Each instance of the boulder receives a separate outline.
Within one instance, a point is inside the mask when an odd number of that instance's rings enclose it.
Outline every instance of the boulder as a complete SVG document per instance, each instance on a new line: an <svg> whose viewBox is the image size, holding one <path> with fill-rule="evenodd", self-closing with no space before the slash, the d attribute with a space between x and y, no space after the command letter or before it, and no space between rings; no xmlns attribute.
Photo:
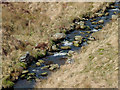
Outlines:
<svg viewBox="0 0 120 90"><path fill-rule="evenodd" d="M59 65L57 64L51 64L49 70L52 70L50 71L57 69L59 69Z"/></svg>
<svg viewBox="0 0 120 90"><path fill-rule="evenodd" d="M53 35L52 39L55 41L60 40L65 38L67 36L63 33L57 33Z"/></svg>
<svg viewBox="0 0 120 90"><path fill-rule="evenodd" d="M61 46L61 49L66 50L68 50L72 48L69 46Z"/></svg>

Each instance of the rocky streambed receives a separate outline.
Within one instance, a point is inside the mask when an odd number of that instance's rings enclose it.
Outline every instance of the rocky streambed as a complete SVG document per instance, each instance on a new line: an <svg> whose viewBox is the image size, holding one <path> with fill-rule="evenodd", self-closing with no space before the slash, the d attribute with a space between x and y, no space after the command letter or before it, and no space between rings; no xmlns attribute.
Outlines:
<svg viewBox="0 0 120 90"><path fill-rule="evenodd" d="M55 33L57 34L53 35L54 41L55 42L51 48L51 50L47 52L47 56L44 57L37 60L37 62L33 62L33 64L27 69L22 71L22 74L14 86L14 88L33 88L36 81L47 79L50 75L58 69L60 69L61 65L67 64L71 64L74 63L74 60L70 57L75 54L73 53L76 52L80 50L82 46L89 44L92 41L96 40L96 38L92 36L92 34L100 30L104 27L106 23L110 22L112 20L117 20L118 16L117 15L119 12L118 2L117 2L112 4L108 7L107 7L105 11L99 10L99 11L95 13L94 17L90 18L91 17L84 17L82 20L80 19L79 18L74 20L72 25L71 26L70 30L64 31L68 34L60 33ZM27 52L26 57L30 55Z"/></svg>

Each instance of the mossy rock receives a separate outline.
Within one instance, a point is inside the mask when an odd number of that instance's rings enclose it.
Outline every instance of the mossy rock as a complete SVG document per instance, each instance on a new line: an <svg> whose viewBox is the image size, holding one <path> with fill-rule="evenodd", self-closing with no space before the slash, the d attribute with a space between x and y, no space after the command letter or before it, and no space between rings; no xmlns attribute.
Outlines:
<svg viewBox="0 0 120 90"><path fill-rule="evenodd" d="M99 20L98 22L99 24L103 24L104 22L104 20Z"/></svg>
<svg viewBox="0 0 120 90"><path fill-rule="evenodd" d="M82 41L83 37L81 36L75 36L74 40L75 39L77 41Z"/></svg>
<svg viewBox="0 0 120 90"><path fill-rule="evenodd" d="M42 63L41 64L46 62L43 60L38 60L38 62Z"/></svg>
<svg viewBox="0 0 120 90"><path fill-rule="evenodd" d="M30 76L28 76L27 79L28 80L34 79L34 77Z"/></svg>
<svg viewBox="0 0 120 90"><path fill-rule="evenodd" d="M73 44L75 47L79 47L80 46L80 42L78 41L73 41Z"/></svg>
<svg viewBox="0 0 120 90"><path fill-rule="evenodd" d="M35 76L37 74L33 73L29 73L26 75L31 76Z"/></svg>
<svg viewBox="0 0 120 90"><path fill-rule="evenodd" d="M114 12L114 14L117 14L117 12Z"/></svg>
<svg viewBox="0 0 120 90"><path fill-rule="evenodd" d="M49 70L54 71L52 70L59 69L59 65L57 64L51 64Z"/></svg>
<svg viewBox="0 0 120 90"><path fill-rule="evenodd" d="M98 23L96 22L92 22L92 25L96 25Z"/></svg>
<svg viewBox="0 0 120 90"><path fill-rule="evenodd" d="M84 29L85 31L86 27L85 25L81 25L80 27L83 31Z"/></svg>
<svg viewBox="0 0 120 90"><path fill-rule="evenodd" d="M44 66L41 68L42 70L47 69L51 66L47 65L45 66Z"/></svg>
<svg viewBox="0 0 120 90"><path fill-rule="evenodd" d="M108 16L110 14L107 12L106 11L105 16Z"/></svg>
<svg viewBox="0 0 120 90"><path fill-rule="evenodd" d="M98 14L99 17L102 17L104 15L102 14Z"/></svg>
<svg viewBox="0 0 120 90"><path fill-rule="evenodd" d="M36 60L37 58L41 58L45 56L46 56L47 53L45 49L44 51L37 51L35 56Z"/></svg>
<svg viewBox="0 0 120 90"><path fill-rule="evenodd" d="M68 50L72 48L69 46L61 46L61 49L66 50Z"/></svg>
<svg viewBox="0 0 120 90"><path fill-rule="evenodd" d="M41 66L41 64L42 63L38 62L37 61L36 66Z"/></svg>
<svg viewBox="0 0 120 90"><path fill-rule="evenodd" d="M22 74L26 74L30 72L28 70L24 70L23 69Z"/></svg>
<svg viewBox="0 0 120 90"><path fill-rule="evenodd" d="M27 76L25 74L24 74L19 77L23 79Z"/></svg>
<svg viewBox="0 0 120 90"><path fill-rule="evenodd" d="M83 39L84 42L88 40L87 39Z"/></svg>
<svg viewBox="0 0 120 90"><path fill-rule="evenodd" d="M89 35L85 35L85 37L89 37Z"/></svg>
<svg viewBox="0 0 120 90"><path fill-rule="evenodd" d="M39 75L43 76L47 76L49 74L46 72L44 72Z"/></svg>
<svg viewBox="0 0 120 90"><path fill-rule="evenodd" d="M90 31L86 31L86 33L90 34L92 32Z"/></svg>

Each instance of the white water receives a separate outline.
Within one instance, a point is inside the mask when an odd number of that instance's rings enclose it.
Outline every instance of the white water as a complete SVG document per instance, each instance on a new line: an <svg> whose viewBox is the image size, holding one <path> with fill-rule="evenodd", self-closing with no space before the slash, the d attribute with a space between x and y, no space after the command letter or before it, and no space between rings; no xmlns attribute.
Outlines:
<svg viewBox="0 0 120 90"><path fill-rule="evenodd" d="M63 56L68 54L63 52L59 52L57 53L56 53L52 56Z"/></svg>
<svg viewBox="0 0 120 90"><path fill-rule="evenodd" d="M64 46L70 46L74 43L68 41L63 41Z"/></svg>

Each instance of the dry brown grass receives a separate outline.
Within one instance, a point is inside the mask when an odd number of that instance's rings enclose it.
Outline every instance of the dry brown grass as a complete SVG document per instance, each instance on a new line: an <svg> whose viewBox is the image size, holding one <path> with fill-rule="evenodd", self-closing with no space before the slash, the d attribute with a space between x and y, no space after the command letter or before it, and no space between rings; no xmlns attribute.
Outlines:
<svg viewBox="0 0 120 90"><path fill-rule="evenodd" d="M61 69L57 71L50 76L48 80L42 82L38 82L36 85L37 88L59 88L57 87L62 88L118 88L118 22L116 21L112 21L112 23L107 24L103 29L103 30L93 34L99 37L99 40L91 42L91 43L82 50L81 50L80 54L77 54L72 57L73 58L75 59L75 63L73 64L66 64L63 66L61 66Z"/></svg>

